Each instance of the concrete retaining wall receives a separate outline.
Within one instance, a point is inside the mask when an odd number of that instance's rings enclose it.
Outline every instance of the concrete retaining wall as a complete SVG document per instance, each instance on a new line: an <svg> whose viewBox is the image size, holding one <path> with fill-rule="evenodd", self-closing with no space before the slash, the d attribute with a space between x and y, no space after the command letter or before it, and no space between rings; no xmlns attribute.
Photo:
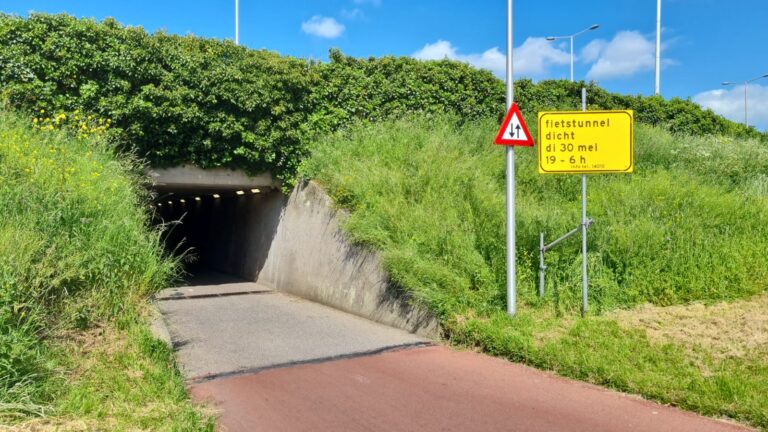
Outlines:
<svg viewBox="0 0 768 432"><path fill-rule="evenodd" d="M431 315L410 305L406 296L392 287L376 253L350 244L338 224L344 213L333 208L332 201L317 183L309 182L297 186L282 208L276 230L262 268L258 272L257 281L267 286L368 318L381 323L400 328L425 336L436 337L438 333L438 323Z"/></svg>

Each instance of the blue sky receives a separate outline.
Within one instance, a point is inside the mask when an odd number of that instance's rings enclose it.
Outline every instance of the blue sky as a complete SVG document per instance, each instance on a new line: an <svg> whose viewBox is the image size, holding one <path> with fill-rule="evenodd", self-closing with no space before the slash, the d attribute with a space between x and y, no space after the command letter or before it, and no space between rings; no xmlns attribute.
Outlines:
<svg viewBox="0 0 768 432"><path fill-rule="evenodd" d="M254 48L265 48L289 55L327 59L328 48L335 47L352 56L408 55L423 58L456 58L502 74L505 45L505 0L415 0L240 0L241 44ZM569 78L569 54L567 42L546 42L544 36L569 34L598 23L600 28L577 37L575 47L575 79L592 79L613 92L651 94L653 90L653 67L656 2L652 0L605 0L559 1L515 0L515 47L516 77L525 76L538 80L548 78ZM768 73L768 0L663 0L663 63L661 89L664 96L689 97L737 121L744 120L743 86L721 87L721 81L742 81ZM139 25L150 31L162 29L168 32L219 38L234 38L234 0L135 0L126 2L95 0L2 0L0 11L24 15L30 12L65 12L81 17L113 17L124 24ZM749 123L768 130L768 78L749 85Z"/></svg>

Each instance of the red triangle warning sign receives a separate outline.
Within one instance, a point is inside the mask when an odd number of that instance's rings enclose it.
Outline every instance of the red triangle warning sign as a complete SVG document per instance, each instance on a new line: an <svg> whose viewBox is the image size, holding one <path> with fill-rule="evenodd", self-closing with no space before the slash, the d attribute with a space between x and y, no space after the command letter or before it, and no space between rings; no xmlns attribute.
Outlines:
<svg viewBox="0 0 768 432"><path fill-rule="evenodd" d="M516 103L513 103L508 112L494 141L494 144L510 146L534 146L534 141L523 119L523 117Z"/></svg>

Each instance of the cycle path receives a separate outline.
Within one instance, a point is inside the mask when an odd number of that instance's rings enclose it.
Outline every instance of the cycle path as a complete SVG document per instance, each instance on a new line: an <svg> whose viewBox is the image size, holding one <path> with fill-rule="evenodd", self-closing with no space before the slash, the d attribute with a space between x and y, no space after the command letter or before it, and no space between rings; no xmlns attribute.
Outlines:
<svg viewBox="0 0 768 432"><path fill-rule="evenodd" d="M577 431L677 431L718 432L751 430L743 426L698 415L473 352L464 352L441 346L414 335L245 281L232 281L228 283L181 287L160 294L157 304L167 324L193 399L218 410L218 428L225 431Z"/></svg>

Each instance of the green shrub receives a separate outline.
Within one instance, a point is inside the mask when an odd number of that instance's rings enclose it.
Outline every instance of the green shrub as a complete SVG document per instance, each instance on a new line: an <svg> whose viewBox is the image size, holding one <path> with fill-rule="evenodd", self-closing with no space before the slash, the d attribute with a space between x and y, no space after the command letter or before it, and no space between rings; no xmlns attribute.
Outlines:
<svg viewBox="0 0 768 432"><path fill-rule="evenodd" d="M3 99L15 108L37 115L40 110L55 114L79 112L111 121L110 139L123 150L135 150L156 167L191 163L205 168L226 166L254 172L269 171L290 185L309 144L325 133L336 131L358 121L381 121L419 113L456 115L464 121L502 117L504 110L504 83L490 73L456 61L421 61L404 57L354 59L332 49L328 63L309 62L263 50L252 50L224 41L161 33L149 34L139 27L124 27L111 19L99 22L62 15L31 14L27 19L0 14L0 85ZM593 84L547 81L535 85L529 80L516 81L516 95L526 115L533 116L541 109L577 109L581 87L586 84L592 108L634 109L639 121L686 133L767 136L724 119L685 100L623 96L609 93Z"/></svg>
<svg viewBox="0 0 768 432"><path fill-rule="evenodd" d="M768 134L721 117L709 109L704 109L688 99L672 98L667 100L660 96L622 95L608 92L592 82L572 82L564 80L547 80L534 84L530 80L524 79L515 82L516 99L525 113L535 117L536 112L548 110L581 110L581 88L587 88L588 109L621 110L631 109L635 111L635 121L649 125L660 126L672 132L698 136L707 135L720 135L755 138L768 142Z"/></svg>
<svg viewBox="0 0 768 432"><path fill-rule="evenodd" d="M301 154L302 140L306 133L306 96L311 90L312 77L303 61L264 51L253 51L233 44L198 38L173 36L160 33L150 35L140 28L126 28L109 19L102 23L60 15L33 14L29 19L6 16L0 17L0 81L5 97L13 107L39 112L80 111L112 120L112 139L124 150L136 149L156 165L192 163L202 166L241 166L253 171L291 172Z"/></svg>
<svg viewBox="0 0 768 432"><path fill-rule="evenodd" d="M390 57L359 59L346 56L336 49L330 51L330 62L317 65L321 84L315 88L312 95L313 119L317 119L322 131L333 131L360 120L373 122L402 117L420 112L426 114L440 114L451 113L466 121L499 116L504 110L504 84L488 72L478 70L469 65L448 60L436 61L421 61L404 57Z"/></svg>
<svg viewBox="0 0 768 432"><path fill-rule="evenodd" d="M477 117L503 109L499 82L490 73L452 62L421 62L411 59L354 60L333 52L330 64L315 64L265 51L254 51L225 41L160 34L149 35L140 28L122 27L110 18L101 23L62 15L33 14L27 19L0 15L0 81L5 99L14 107L29 111L72 112L76 110L112 120L111 137L122 149L135 149L157 166L191 163L204 167L230 166L243 168L251 172L271 171L284 180L290 181L310 139L344 125L352 119L375 120L421 110L433 112L452 111Z"/></svg>

